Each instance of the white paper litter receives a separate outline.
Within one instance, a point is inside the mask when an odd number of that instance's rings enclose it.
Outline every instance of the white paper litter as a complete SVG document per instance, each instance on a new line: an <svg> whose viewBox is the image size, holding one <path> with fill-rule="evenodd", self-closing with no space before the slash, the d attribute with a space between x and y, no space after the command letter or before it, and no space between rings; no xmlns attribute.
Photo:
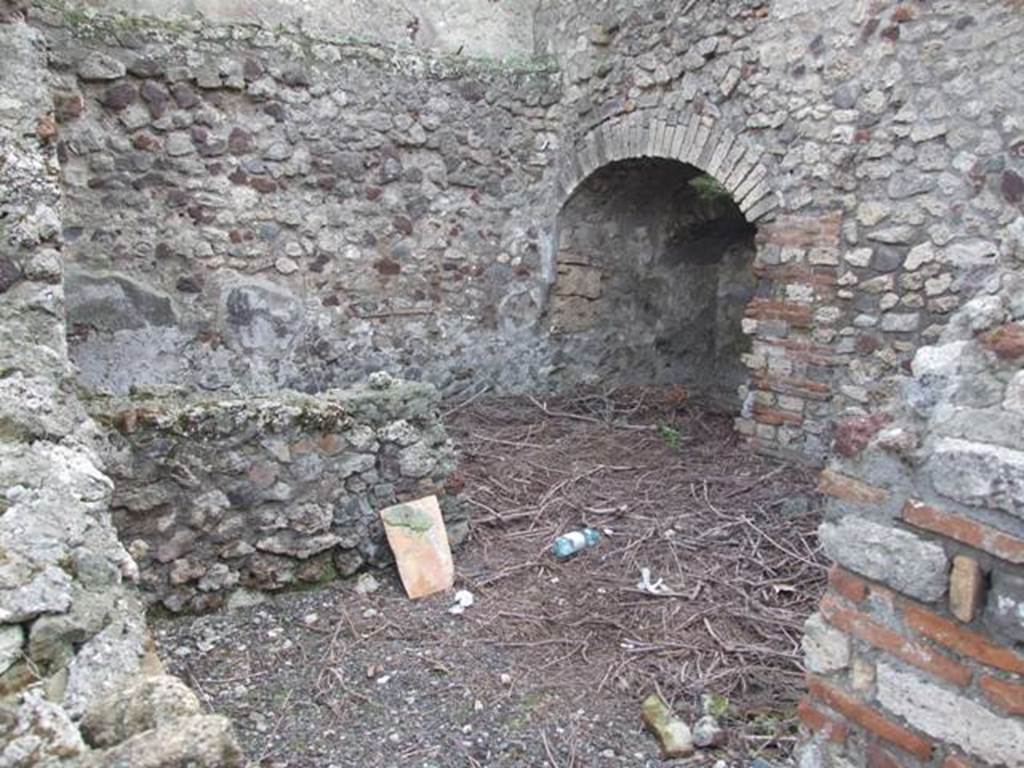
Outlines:
<svg viewBox="0 0 1024 768"><path fill-rule="evenodd" d="M659 579L655 582L651 582L651 573L649 568L643 567L641 570L641 580L637 585L637 589L652 594L661 594L670 591L665 585L663 579Z"/></svg>
<svg viewBox="0 0 1024 768"><path fill-rule="evenodd" d="M460 590L455 593L455 604L448 609L448 613L455 615L461 615L467 608L472 606L475 601L474 596L469 590Z"/></svg>

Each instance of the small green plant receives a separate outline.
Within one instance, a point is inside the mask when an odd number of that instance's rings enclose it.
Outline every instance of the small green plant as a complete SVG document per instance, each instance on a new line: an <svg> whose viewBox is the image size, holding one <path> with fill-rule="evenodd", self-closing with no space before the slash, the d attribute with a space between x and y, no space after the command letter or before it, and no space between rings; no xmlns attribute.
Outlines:
<svg viewBox="0 0 1024 768"><path fill-rule="evenodd" d="M689 184L696 193L702 202L713 205L724 202L731 202L733 198L730 192L720 182L710 175L702 174L690 180Z"/></svg>
<svg viewBox="0 0 1024 768"><path fill-rule="evenodd" d="M714 717L720 719L726 716L730 709L731 703L727 697L711 692L712 693L705 693L702 697L702 705L705 713Z"/></svg>
<svg viewBox="0 0 1024 768"><path fill-rule="evenodd" d="M657 434L668 446L674 450L678 450L681 446L683 441L683 435L679 430L667 424L660 424L657 429Z"/></svg>

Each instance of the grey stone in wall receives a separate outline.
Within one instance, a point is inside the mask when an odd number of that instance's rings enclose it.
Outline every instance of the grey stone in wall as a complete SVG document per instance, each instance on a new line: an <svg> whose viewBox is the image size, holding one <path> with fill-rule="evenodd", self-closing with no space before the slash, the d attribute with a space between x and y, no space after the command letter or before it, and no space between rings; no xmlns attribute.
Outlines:
<svg viewBox="0 0 1024 768"><path fill-rule="evenodd" d="M1024 767L1024 723L1018 718L1001 716L960 694L931 682L912 672L905 672L890 664L884 663L877 666L877 688L879 702L892 713L905 719L910 725L936 739L955 745L968 754L993 765L1005 765L1012 768Z"/></svg>
<svg viewBox="0 0 1024 768"><path fill-rule="evenodd" d="M801 646L804 652L804 663L808 670L821 674L830 674L846 668L850 664L851 652L851 643L849 637L841 631L828 625L820 613L815 613L808 618L804 625L804 635L801 641Z"/></svg>
<svg viewBox="0 0 1024 768"><path fill-rule="evenodd" d="M927 541L909 532L848 514L835 522L824 522L818 532L828 557L861 575L888 585L900 592L925 601L937 601L946 591L948 578L949 560L942 547Z"/></svg>
<svg viewBox="0 0 1024 768"><path fill-rule="evenodd" d="M993 575L991 588L988 594L984 617L985 624L994 632L1017 643L1024 642L1024 579L1021 575L1000 570Z"/></svg>
<svg viewBox="0 0 1024 768"><path fill-rule="evenodd" d="M939 439L927 464L932 484L940 494L970 506L985 506L1005 511L1018 517L1024 517L1024 452L1001 446L950 438Z"/></svg>

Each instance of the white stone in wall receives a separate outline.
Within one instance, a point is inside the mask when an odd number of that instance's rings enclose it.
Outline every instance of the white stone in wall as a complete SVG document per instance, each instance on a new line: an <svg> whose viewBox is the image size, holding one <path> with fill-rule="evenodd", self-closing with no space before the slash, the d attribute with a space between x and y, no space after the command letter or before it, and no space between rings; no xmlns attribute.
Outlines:
<svg viewBox="0 0 1024 768"><path fill-rule="evenodd" d="M64 708L74 718L83 715L89 703L114 691L138 671L145 653L148 634L142 615L137 606L119 606L124 612L124 618L115 621L85 643L68 667L68 681L63 701Z"/></svg>
<svg viewBox="0 0 1024 768"><path fill-rule="evenodd" d="M20 625L0 626L0 675L5 672L18 661L21 656L24 639L24 631Z"/></svg>
<svg viewBox="0 0 1024 768"><path fill-rule="evenodd" d="M913 375L918 378L926 376L939 376L946 377L953 376L961 372L967 351L970 346L969 342L959 341L946 344L920 348L915 355L912 364Z"/></svg>
<svg viewBox="0 0 1024 768"><path fill-rule="evenodd" d="M1019 768L1024 765L1024 720L1002 717L973 701L922 678L919 674L903 672L888 664L878 664L877 685L879 703L891 712L904 718L910 725L939 740L954 744L964 751L991 764Z"/></svg>
<svg viewBox="0 0 1024 768"><path fill-rule="evenodd" d="M951 438L945 438L938 441L927 466L935 490L945 496L965 504L1002 510L1024 519L1024 452L1008 448Z"/></svg>
<svg viewBox="0 0 1024 768"><path fill-rule="evenodd" d="M1016 373L1008 385L1003 405L1005 409L1024 413L1024 370Z"/></svg>
<svg viewBox="0 0 1024 768"><path fill-rule="evenodd" d="M819 535L827 555L833 560L848 568L869 578L887 584L902 593L928 602L937 600L945 593L948 577L949 561L942 547L927 541L909 532L849 514L837 522L824 522L819 529Z"/></svg>
<svg viewBox="0 0 1024 768"><path fill-rule="evenodd" d="M820 613L814 613L806 621L804 626L805 634L800 644L804 652L805 665L810 671L821 674L828 674L836 672L847 667L850 660L850 639L846 634L826 623Z"/></svg>

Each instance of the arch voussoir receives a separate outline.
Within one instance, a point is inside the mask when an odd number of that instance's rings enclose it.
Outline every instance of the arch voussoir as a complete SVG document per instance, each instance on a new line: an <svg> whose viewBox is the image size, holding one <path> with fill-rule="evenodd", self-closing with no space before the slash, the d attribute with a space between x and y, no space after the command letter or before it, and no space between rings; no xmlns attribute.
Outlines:
<svg viewBox="0 0 1024 768"><path fill-rule="evenodd" d="M632 112L603 122L592 129L564 153L557 176L557 190L560 203L571 197L582 182L600 168L611 163L647 157L673 160L691 165L715 178L731 195L748 221L755 223L775 211L779 202L768 181L768 170L761 161L762 153L719 121L710 116L685 111L685 103L677 99L668 106Z"/></svg>

